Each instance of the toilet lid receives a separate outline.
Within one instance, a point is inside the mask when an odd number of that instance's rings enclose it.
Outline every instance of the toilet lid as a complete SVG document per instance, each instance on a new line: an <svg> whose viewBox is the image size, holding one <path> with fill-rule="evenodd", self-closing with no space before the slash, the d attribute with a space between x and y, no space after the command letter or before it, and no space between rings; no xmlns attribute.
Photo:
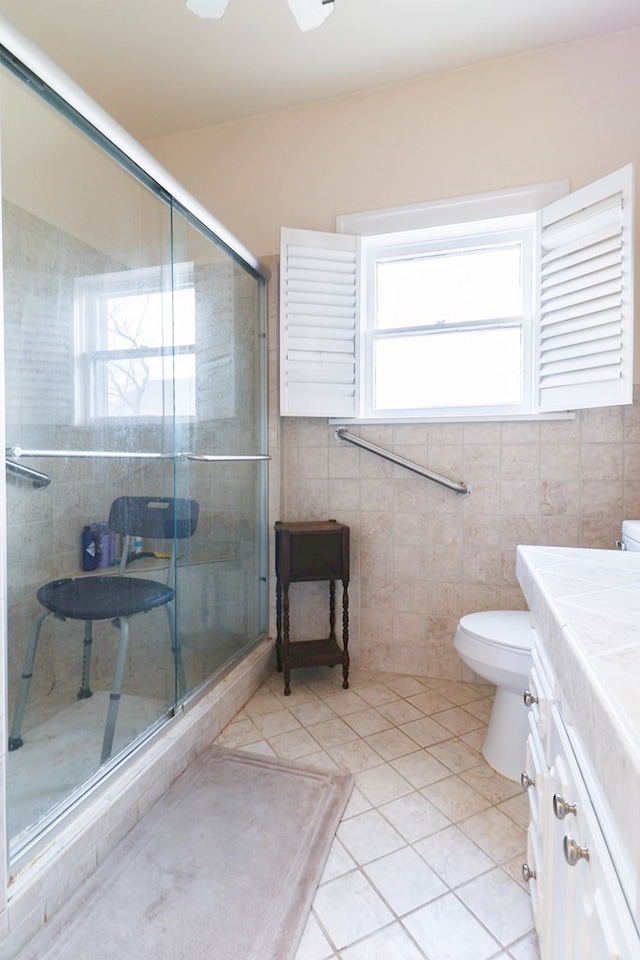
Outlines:
<svg viewBox="0 0 640 960"><path fill-rule="evenodd" d="M531 650L532 643L530 613L526 611L484 611L466 615L461 618L459 626L465 633L474 638L487 643L495 643L521 650Z"/></svg>

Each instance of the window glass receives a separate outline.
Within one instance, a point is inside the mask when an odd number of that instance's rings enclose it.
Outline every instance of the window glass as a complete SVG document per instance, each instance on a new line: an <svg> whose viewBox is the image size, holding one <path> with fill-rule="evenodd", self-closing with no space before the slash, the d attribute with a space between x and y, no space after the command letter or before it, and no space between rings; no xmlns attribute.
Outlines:
<svg viewBox="0 0 640 960"><path fill-rule="evenodd" d="M520 243L486 249L474 249L380 261L376 264L376 327L386 328L466 322L519 316L523 311L522 272L522 255Z"/></svg>
<svg viewBox="0 0 640 960"><path fill-rule="evenodd" d="M390 410L432 408L448 408L518 404L522 402L522 328L518 325L492 328L458 330L409 336L377 338L374 345L374 380L373 389L375 410Z"/></svg>

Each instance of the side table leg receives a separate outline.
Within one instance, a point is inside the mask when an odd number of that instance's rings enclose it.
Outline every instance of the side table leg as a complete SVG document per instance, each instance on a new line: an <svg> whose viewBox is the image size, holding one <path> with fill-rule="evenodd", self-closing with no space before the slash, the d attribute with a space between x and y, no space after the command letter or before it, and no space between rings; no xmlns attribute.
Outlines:
<svg viewBox="0 0 640 960"><path fill-rule="evenodd" d="M348 651L349 629L348 605L349 604L347 583L343 581L343 620L342 624L343 642L343 657L342 661L343 669L343 688L348 690L349 684L348 678L349 670L349 655Z"/></svg>
<svg viewBox="0 0 640 960"><path fill-rule="evenodd" d="M284 590L283 603L283 659L284 681L284 696L290 696L290 663L289 644L290 628L289 605L289 596L288 585L287 583Z"/></svg>
<svg viewBox="0 0 640 960"><path fill-rule="evenodd" d="M277 672L282 672L282 660L281 656L282 638L282 586L279 576L276 583L276 625L277 629L276 646L276 650Z"/></svg>

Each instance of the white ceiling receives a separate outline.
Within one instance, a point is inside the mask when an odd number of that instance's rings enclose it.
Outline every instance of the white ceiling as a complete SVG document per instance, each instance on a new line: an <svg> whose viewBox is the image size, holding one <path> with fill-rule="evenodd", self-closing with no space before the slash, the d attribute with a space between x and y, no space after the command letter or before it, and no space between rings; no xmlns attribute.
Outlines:
<svg viewBox="0 0 640 960"><path fill-rule="evenodd" d="M298 29L285 0L231 0L223 20L204 20L189 12L181 0L0 0L0 11L138 139L143 141L347 94L477 62L640 26L640 0L335 0L334 11L320 28L303 33Z"/></svg>

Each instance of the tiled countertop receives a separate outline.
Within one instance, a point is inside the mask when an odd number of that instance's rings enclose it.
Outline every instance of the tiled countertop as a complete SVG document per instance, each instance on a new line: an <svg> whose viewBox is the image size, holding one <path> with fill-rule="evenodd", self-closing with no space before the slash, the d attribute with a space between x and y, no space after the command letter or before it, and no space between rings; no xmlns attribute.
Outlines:
<svg viewBox="0 0 640 960"><path fill-rule="evenodd" d="M517 552L517 574L547 656L556 674L564 718L571 723L586 748L593 771L617 824L625 861L620 866L625 876L621 878L633 905L638 903L638 878L640 853L640 552L553 547L519 546ZM636 905L636 919L640 913Z"/></svg>

